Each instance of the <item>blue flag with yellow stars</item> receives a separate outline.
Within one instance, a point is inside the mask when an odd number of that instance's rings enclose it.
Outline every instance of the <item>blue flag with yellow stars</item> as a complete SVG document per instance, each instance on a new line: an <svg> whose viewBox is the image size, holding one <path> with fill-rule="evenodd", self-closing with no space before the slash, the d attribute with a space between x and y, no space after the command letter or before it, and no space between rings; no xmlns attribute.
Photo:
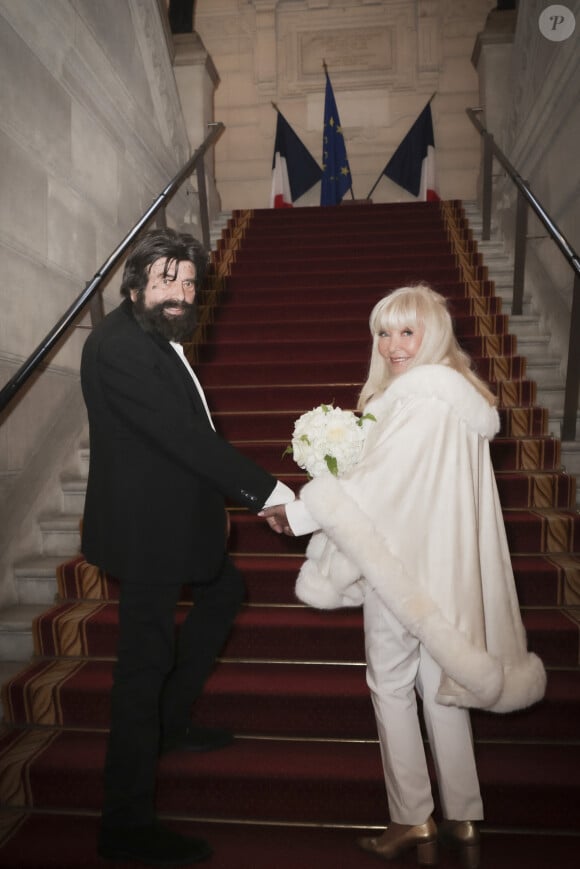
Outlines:
<svg viewBox="0 0 580 869"><path fill-rule="evenodd" d="M340 204L345 194L353 186L343 133L331 83L326 69L325 68L326 80L322 158L323 171L321 182L321 206L336 205Z"/></svg>

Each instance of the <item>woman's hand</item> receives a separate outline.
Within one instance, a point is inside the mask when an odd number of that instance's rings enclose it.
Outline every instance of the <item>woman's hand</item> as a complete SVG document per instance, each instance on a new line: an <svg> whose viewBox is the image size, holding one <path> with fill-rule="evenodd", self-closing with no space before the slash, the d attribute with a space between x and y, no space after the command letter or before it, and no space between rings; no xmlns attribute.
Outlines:
<svg viewBox="0 0 580 869"><path fill-rule="evenodd" d="M272 530L279 534L283 533L289 536L294 536L287 519L286 510L284 505L277 505L272 507L266 508L259 512L259 516L265 519Z"/></svg>

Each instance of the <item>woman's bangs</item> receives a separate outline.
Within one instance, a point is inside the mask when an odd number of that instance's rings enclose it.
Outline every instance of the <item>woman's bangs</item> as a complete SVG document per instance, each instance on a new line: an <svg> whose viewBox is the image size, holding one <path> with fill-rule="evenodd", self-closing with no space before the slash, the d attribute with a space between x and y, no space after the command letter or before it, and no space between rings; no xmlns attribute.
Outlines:
<svg viewBox="0 0 580 869"><path fill-rule="evenodd" d="M392 304L386 306L377 319L377 331L388 331L394 329L398 330L405 327L416 328L418 323L416 299L401 297L393 300Z"/></svg>

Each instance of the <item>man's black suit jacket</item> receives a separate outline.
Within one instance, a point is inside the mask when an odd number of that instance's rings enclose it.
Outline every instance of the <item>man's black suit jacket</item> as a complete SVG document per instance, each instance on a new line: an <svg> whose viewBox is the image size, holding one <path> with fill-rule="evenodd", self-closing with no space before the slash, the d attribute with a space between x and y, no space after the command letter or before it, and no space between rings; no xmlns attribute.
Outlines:
<svg viewBox="0 0 580 869"><path fill-rule="evenodd" d="M84 347L81 368L82 389L89 416L90 462L81 546L85 558L120 579L150 583L208 581L220 567L226 547L225 497L256 512L261 508L276 484L276 480L214 432L190 375L169 343L144 331L133 316L131 301L126 300L91 332Z"/></svg>

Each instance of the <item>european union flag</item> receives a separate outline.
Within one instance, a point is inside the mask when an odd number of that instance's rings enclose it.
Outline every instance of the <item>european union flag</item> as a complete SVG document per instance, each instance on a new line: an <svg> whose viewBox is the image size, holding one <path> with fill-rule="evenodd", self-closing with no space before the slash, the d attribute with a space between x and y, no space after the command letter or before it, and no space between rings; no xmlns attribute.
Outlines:
<svg viewBox="0 0 580 869"><path fill-rule="evenodd" d="M352 188L352 183L350 170L343 133L331 83L325 66L326 81L323 136L322 159L323 168L321 188L321 206L334 205L340 204L346 192Z"/></svg>

